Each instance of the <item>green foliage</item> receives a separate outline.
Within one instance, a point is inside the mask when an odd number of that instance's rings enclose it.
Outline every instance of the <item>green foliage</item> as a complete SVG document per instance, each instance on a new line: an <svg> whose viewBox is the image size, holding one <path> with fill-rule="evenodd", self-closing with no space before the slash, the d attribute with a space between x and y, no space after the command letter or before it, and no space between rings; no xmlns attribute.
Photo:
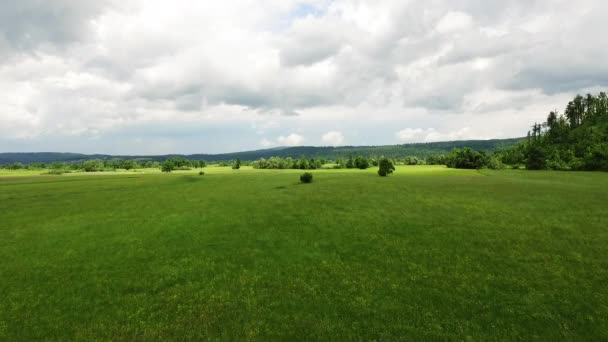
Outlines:
<svg viewBox="0 0 608 342"><path fill-rule="evenodd" d="M239 158L237 158L235 163L232 165L232 169L239 170L241 166L241 162Z"/></svg>
<svg viewBox="0 0 608 342"><path fill-rule="evenodd" d="M173 161L171 160L165 160L161 165L161 171L165 173L169 173L173 171L175 168L176 167Z"/></svg>
<svg viewBox="0 0 608 342"><path fill-rule="evenodd" d="M131 160L125 160L121 162L120 168L127 170L130 170L136 167L135 162Z"/></svg>
<svg viewBox="0 0 608 342"><path fill-rule="evenodd" d="M272 157L267 160L263 158L260 159L251 163L252 167L256 169L300 169L304 170L309 169L319 169L324 165L323 160L313 158L309 159L303 157L295 160L290 157L284 158L276 157Z"/></svg>
<svg viewBox="0 0 608 342"><path fill-rule="evenodd" d="M488 169L492 169L496 170L505 168L505 167L501 160L499 156L495 155L493 155L488 157L486 166Z"/></svg>
<svg viewBox="0 0 608 342"><path fill-rule="evenodd" d="M201 171L197 174L199 174L199 176L201 176L205 175L205 172Z"/></svg>
<svg viewBox="0 0 608 342"><path fill-rule="evenodd" d="M445 155L441 154L442 155L432 155L427 157L426 160L426 164L429 165L446 165L446 160L447 160Z"/></svg>
<svg viewBox="0 0 608 342"><path fill-rule="evenodd" d="M488 165L489 158L485 152L481 151L475 151L468 147L463 148L465 149L454 149L450 155L446 159L446 163L449 168L468 169L480 169Z"/></svg>
<svg viewBox="0 0 608 342"><path fill-rule="evenodd" d="M103 169L103 163L97 160L90 160L83 163L82 164L82 169L86 172L93 172L102 171Z"/></svg>
<svg viewBox="0 0 608 342"><path fill-rule="evenodd" d="M542 147L538 144L530 144L528 147L526 165L526 169L531 170L542 170L546 169L545 153Z"/></svg>
<svg viewBox="0 0 608 342"><path fill-rule="evenodd" d="M311 183L313 179L313 177L312 173L306 172L300 176L300 181L303 183Z"/></svg>
<svg viewBox="0 0 608 342"><path fill-rule="evenodd" d="M186 159L182 157L174 157L176 158L172 158L171 160L175 168L188 167L192 166L191 165L191 161Z"/></svg>
<svg viewBox="0 0 608 342"><path fill-rule="evenodd" d="M355 164L354 160L353 160L352 156L349 156L348 160L346 161L345 166L346 168L351 169L356 167Z"/></svg>
<svg viewBox="0 0 608 342"><path fill-rule="evenodd" d="M425 163L425 161L414 156L409 156L405 158L403 162L404 165L424 165Z"/></svg>
<svg viewBox="0 0 608 342"><path fill-rule="evenodd" d="M390 174L392 174L395 169L394 165L393 164L390 160L386 158L383 158L379 160L379 168L378 173L381 177L385 177L389 175Z"/></svg>
<svg viewBox="0 0 608 342"><path fill-rule="evenodd" d="M369 168L369 161L365 158L361 156L358 156L354 161L354 166L359 169L365 169Z"/></svg>
<svg viewBox="0 0 608 342"><path fill-rule="evenodd" d="M546 122L539 124L535 123L528 135L527 140L502 151L502 162L509 164L526 164L527 168L533 170L545 169L560 170L597 170L608 171L608 154L606 146L608 145L608 96L603 92L596 96L587 93L585 97L578 95L571 101L567 105L563 115L553 111L548 114Z"/></svg>

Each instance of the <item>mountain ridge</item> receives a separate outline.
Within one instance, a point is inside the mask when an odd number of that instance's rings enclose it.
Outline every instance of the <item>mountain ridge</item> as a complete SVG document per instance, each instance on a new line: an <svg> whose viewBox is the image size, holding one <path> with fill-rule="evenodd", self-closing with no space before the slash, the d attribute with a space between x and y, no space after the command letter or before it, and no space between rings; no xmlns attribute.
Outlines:
<svg viewBox="0 0 608 342"><path fill-rule="evenodd" d="M391 158L408 156L425 157L432 155L444 154L448 153L454 148L470 147L477 150L491 151L517 144L522 138L510 138L506 139L472 140L463 140L421 143L413 143L393 145L361 146L309 146L279 147L246 151L214 154L206 154L202 153L192 154L133 155L91 154L64 152L0 152L0 164L21 163L77 162L94 159L116 159L149 160L161 161L169 158L180 157L193 160L205 160L210 162L232 160L238 158L242 160L256 160L261 158L278 157L290 157L294 158L309 157L332 159L357 155L383 155Z"/></svg>

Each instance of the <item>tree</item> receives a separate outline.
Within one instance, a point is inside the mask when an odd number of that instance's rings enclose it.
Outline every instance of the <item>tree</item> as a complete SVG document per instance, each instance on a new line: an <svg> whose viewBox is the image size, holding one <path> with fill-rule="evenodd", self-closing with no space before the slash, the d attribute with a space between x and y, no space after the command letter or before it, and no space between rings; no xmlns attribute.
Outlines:
<svg viewBox="0 0 608 342"><path fill-rule="evenodd" d="M175 166L174 162L171 160L165 160L161 165L161 170L162 172L169 173L174 170Z"/></svg>
<svg viewBox="0 0 608 342"><path fill-rule="evenodd" d="M390 174L392 174L395 169L394 165L393 164L390 160L386 158L383 158L379 160L379 167L378 174L383 177L387 176Z"/></svg>
<svg viewBox="0 0 608 342"><path fill-rule="evenodd" d="M545 152L539 144L534 143L528 146L526 166L527 170L542 170L546 168Z"/></svg>
<svg viewBox="0 0 608 342"><path fill-rule="evenodd" d="M470 148L466 147L463 149L454 149L451 154L447 157L446 164L449 168L470 169L480 169L488 165L489 157L482 151L475 151Z"/></svg>
<svg viewBox="0 0 608 342"><path fill-rule="evenodd" d="M191 162L188 160L184 158L180 157L176 157L172 159L170 159L173 164L174 168L187 167L191 166Z"/></svg>
<svg viewBox="0 0 608 342"><path fill-rule="evenodd" d="M241 166L241 162L239 158L237 158L235 163L232 167L232 169L239 170Z"/></svg>
<svg viewBox="0 0 608 342"><path fill-rule="evenodd" d="M362 169L366 169L369 167L369 163L367 159L361 156L359 156L355 159L354 164L354 166L357 168Z"/></svg>
<svg viewBox="0 0 608 342"><path fill-rule="evenodd" d="M203 160L199 160L198 163L198 167L203 168L205 168L207 165L205 161Z"/></svg>
<svg viewBox="0 0 608 342"><path fill-rule="evenodd" d="M355 168L355 164L353 159L352 156L349 156L349 158L346 163L346 168L351 169L351 168Z"/></svg>
<svg viewBox="0 0 608 342"><path fill-rule="evenodd" d="M121 162L121 168L125 169L126 170L130 170L134 168L134 162L131 160L125 160Z"/></svg>
<svg viewBox="0 0 608 342"><path fill-rule="evenodd" d="M102 169L103 165L102 163L96 160L87 160L89 161L85 161L82 165L82 169L86 172L94 172L99 171Z"/></svg>

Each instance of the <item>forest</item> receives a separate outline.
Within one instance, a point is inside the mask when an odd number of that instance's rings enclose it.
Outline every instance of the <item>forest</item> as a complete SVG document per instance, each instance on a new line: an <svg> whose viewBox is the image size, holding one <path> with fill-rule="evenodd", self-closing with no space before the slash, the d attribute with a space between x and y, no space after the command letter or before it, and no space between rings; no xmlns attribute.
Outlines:
<svg viewBox="0 0 608 342"><path fill-rule="evenodd" d="M553 111L549 113L545 122L533 124L525 140L499 153L504 163L512 165L525 164L527 169L574 170L597 170L608 171L608 97L604 91L596 95L588 94L584 96L578 95L568 103L563 113Z"/></svg>

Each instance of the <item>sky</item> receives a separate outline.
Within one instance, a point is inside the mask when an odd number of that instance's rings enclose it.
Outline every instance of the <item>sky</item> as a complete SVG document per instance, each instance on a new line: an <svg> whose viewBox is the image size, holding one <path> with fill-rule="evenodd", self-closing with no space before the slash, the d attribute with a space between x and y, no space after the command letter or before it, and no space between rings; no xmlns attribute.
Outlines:
<svg viewBox="0 0 608 342"><path fill-rule="evenodd" d="M291 1L287 0L183 0L161 1L127 0L0 0L0 152L23 152L44 151L125 154L220 153L284 146L380 145L453 140L523 137L535 121L542 122L550 110L562 110L573 95L604 91L608 83L608 2L604 0L416 0L332 0Z"/></svg>

